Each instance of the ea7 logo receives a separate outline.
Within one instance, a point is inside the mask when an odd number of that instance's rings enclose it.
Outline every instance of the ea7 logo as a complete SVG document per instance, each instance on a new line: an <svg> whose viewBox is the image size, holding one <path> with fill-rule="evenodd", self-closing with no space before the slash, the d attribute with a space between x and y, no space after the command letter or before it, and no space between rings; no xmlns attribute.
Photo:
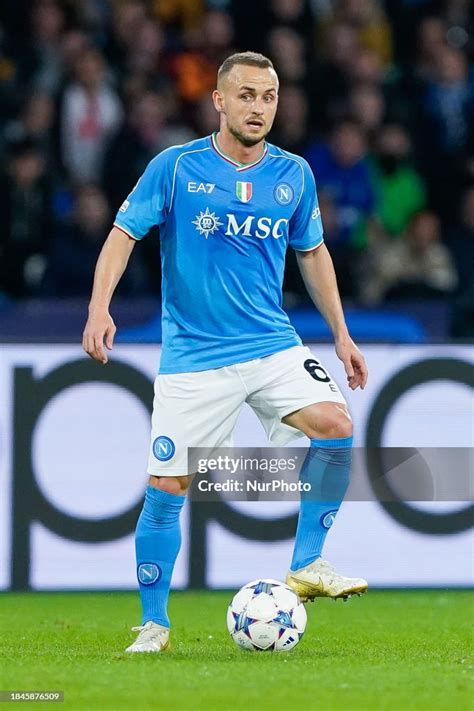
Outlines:
<svg viewBox="0 0 474 711"><path fill-rule="evenodd" d="M199 193L201 192L209 194L212 193L215 187L215 184L207 183L199 183L190 181L188 184L187 191L193 193Z"/></svg>
<svg viewBox="0 0 474 711"><path fill-rule="evenodd" d="M228 236L235 236L240 234L247 237L255 236L260 239L265 239L270 235L277 240L285 234L285 227L288 223L288 219L281 218L273 222L271 217L261 217L257 221L255 215L249 215L239 224L234 214L227 214L227 228L225 234Z"/></svg>

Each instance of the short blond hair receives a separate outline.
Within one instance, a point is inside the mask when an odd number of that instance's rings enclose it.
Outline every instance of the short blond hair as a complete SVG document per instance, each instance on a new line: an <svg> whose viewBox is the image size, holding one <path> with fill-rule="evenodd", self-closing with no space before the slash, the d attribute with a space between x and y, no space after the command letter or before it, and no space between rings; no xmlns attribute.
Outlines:
<svg viewBox="0 0 474 711"><path fill-rule="evenodd" d="M218 70L217 81L219 84L225 76L231 71L234 66L239 65L254 66L262 68L267 68L274 69L272 61L267 57L259 53L251 51L244 51L246 52L235 53L226 58Z"/></svg>

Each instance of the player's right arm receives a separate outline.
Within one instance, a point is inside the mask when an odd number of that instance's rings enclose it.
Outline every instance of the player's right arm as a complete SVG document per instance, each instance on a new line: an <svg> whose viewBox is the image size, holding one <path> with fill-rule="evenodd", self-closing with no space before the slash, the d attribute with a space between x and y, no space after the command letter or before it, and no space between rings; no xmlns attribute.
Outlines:
<svg viewBox="0 0 474 711"><path fill-rule="evenodd" d="M104 364L108 361L106 349L112 349L116 328L109 311L110 302L116 287L126 268L130 256L136 241L120 229L114 226L105 242L98 259L95 271L92 295L90 300L88 317L83 336L83 350L94 359Z"/></svg>
<svg viewBox="0 0 474 711"><path fill-rule="evenodd" d="M136 242L142 240L152 227L164 224L170 207L173 177L179 146L164 151L152 160L130 194L119 209L112 229L100 253L95 272L93 290L89 308L89 315L83 335L83 348L93 359L105 364L108 360L106 350L112 348L116 328L109 312L109 306L115 289L126 268L131 253Z"/></svg>

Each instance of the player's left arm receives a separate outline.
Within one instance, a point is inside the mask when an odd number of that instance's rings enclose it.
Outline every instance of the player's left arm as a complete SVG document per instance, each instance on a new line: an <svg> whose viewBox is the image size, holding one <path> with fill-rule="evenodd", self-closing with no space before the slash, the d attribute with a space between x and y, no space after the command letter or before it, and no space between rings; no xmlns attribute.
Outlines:
<svg viewBox="0 0 474 711"><path fill-rule="evenodd" d="M358 386L363 390L367 382L368 372L364 357L350 336L346 325L332 260L324 242L311 251L296 251L297 262L307 290L312 300L327 322L331 329L334 336L336 352L343 364L346 372L349 387L354 391Z"/></svg>

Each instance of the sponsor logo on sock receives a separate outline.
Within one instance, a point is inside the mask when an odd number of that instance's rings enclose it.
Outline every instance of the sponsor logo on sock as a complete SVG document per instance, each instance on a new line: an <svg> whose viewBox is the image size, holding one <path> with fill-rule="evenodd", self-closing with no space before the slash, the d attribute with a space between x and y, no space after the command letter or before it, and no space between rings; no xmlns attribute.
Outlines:
<svg viewBox="0 0 474 711"><path fill-rule="evenodd" d="M137 577L140 583L144 585L152 584L159 580L161 576L161 570L159 566L154 563L143 563L138 566L137 573Z"/></svg>
<svg viewBox="0 0 474 711"><path fill-rule="evenodd" d="M167 461L171 459L174 455L176 450L174 442L168 437L163 435L158 437L154 440L152 448L154 456L161 461Z"/></svg>
<svg viewBox="0 0 474 711"><path fill-rule="evenodd" d="M323 515L321 519L321 523L325 528L329 529L332 525L335 519L337 513L337 509L333 511L327 512L327 513Z"/></svg>

